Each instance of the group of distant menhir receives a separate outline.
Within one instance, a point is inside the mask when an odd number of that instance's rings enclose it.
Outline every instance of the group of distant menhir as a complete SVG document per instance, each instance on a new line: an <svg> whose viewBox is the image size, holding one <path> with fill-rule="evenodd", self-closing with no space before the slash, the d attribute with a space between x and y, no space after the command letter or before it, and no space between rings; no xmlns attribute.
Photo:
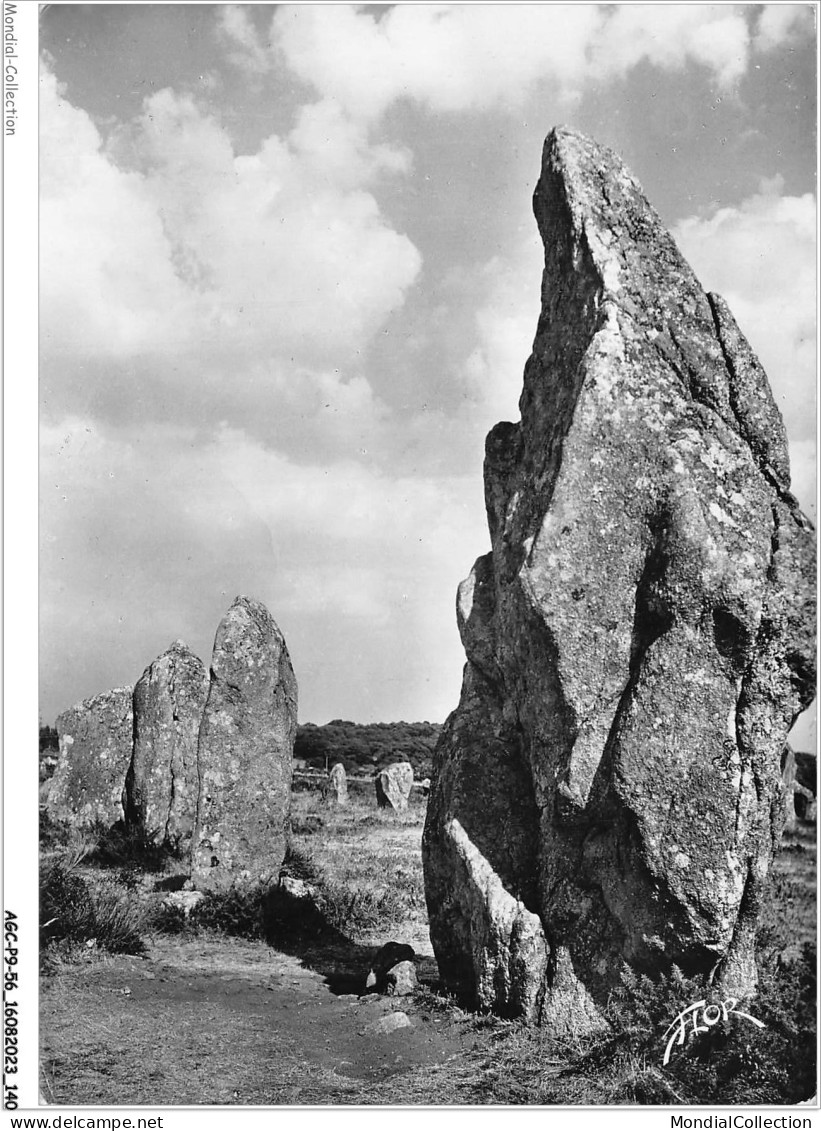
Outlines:
<svg viewBox="0 0 821 1131"><path fill-rule="evenodd" d="M190 859L192 880L197 888L213 889L241 882L267 883L277 878L286 851L297 718L297 684L284 638L263 603L240 595L231 605L216 632L210 675L199 658L179 639L148 666L134 687L118 687L78 703L58 717L59 757L44 798L50 817L82 826L122 824L155 841L175 846ZM378 806L406 810L413 783L413 767L405 761L381 769L374 781ZM347 805L348 787L344 766L337 762L322 782L328 804Z"/></svg>

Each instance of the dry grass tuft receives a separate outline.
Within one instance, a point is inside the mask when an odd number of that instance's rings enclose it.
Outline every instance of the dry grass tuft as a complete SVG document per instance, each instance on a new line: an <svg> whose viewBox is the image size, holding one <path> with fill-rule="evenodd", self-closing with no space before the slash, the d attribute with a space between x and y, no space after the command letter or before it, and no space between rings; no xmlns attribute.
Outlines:
<svg viewBox="0 0 821 1131"><path fill-rule="evenodd" d="M317 886L319 907L331 925L357 942L371 944L393 937L410 942L417 949L430 953L421 858L421 835L426 805L421 795L413 796L408 810L401 813L377 808L375 799L351 794L348 807L334 808L324 803L318 793L303 792L293 797L291 854L296 863L295 874L306 876Z"/></svg>

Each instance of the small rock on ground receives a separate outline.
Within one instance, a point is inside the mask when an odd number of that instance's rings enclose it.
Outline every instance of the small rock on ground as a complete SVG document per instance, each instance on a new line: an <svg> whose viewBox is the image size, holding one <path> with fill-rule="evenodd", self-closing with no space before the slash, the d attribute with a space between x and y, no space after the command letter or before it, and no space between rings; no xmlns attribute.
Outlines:
<svg viewBox="0 0 821 1131"><path fill-rule="evenodd" d="M366 1032L383 1035L388 1034L403 1028L413 1027L413 1022L406 1012L397 1011L380 1018L366 1026Z"/></svg>

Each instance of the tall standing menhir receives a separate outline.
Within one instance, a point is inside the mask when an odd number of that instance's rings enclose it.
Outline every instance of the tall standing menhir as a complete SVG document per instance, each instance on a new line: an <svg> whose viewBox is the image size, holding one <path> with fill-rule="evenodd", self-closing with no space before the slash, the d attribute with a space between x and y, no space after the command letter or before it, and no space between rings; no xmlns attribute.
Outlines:
<svg viewBox="0 0 821 1131"><path fill-rule="evenodd" d="M791 495L785 430L763 371L721 297L705 294L637 183L612 152L562 127L548 136L533 206L546 249L541 314L520 400L521 422L497 424L486 439L485 496L493 552L479 559L458 592L457 615L467 660L461 698L440 739L423 843L426 892L434 948L445 982L475 1005L552 1024L594 1027L625 962L640 972L709 972L739 999L755 990L754 934L773 848L780 832L780 762L788 730L815 694L814 532Z"/></svg>

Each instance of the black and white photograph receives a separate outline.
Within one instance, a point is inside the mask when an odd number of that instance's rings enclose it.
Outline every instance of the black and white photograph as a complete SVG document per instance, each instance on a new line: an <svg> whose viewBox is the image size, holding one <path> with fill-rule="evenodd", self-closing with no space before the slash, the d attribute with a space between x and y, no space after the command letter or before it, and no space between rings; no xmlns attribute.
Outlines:
<svg viewBox="0 0 821 1131"><path fill-rule="evenodd" d="M544 1119L612 1119L629 1109L660 1108L658 1127L810 1127L817 1107L816 685L818 4L638 3L4 3L6 303L17 304L16 270L37 272L29 328L6 307L6 392L26 384L32 412L6 408L5 987L5 1108L84 1117L131 1114L131 1127L204 1127L190 1109L252 1121L266 1109L501 1109L544 1108ZM10 203L25 196L37 229L29 232ZM34 476L13 460L36 445ZM37 532L14 536L17 510Z"/></svg>

